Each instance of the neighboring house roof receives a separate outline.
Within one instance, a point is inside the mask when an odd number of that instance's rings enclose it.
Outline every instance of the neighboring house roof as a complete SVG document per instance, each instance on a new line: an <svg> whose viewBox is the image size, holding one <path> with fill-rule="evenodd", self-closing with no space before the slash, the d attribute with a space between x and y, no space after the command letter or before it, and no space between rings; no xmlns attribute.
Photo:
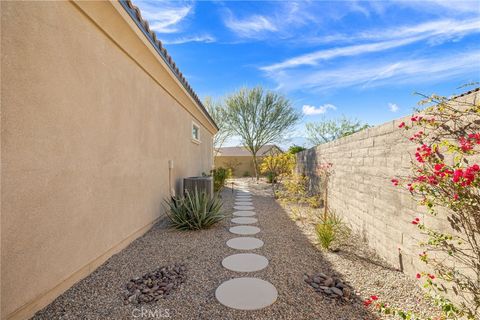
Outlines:
<svg viewBox="0 0 480 320"><path fill-rule="evenodd" d="M131 0L119 0L119 2L131 17L149 41L154 47L158 53L168 66L175 75L179 81L195 102L199 105L206 117L210 120L217 130L219 129L217 125L210 115L201 101L182 73L178 68L173 60L166 50L163 46L160 40L156 38L156 33L150 29L148 21L143 19L139 8L133 4Z"/></svg>
<svg viewBox="0 0 480 320"><path fill-rule="evenodd" d="M245 147L241 146L237 146L233 147L223 147L218 150L217 157L220 156L236 156L240 157L245 156L251 156L251 153ZM277 152L283 152L278 146L274 145L266 145L261 148L260 149L257 155L259 156L263 156L267 154L272 151Z"/></svg>

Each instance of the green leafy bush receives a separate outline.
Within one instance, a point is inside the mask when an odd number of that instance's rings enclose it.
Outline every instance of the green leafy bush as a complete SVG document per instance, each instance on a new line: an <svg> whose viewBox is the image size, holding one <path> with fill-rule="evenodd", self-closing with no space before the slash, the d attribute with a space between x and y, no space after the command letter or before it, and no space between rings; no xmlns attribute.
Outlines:
<svg viewBox="0 0 480 320"><path fill-rule="evenodd" d="M275 177L274 173L270 172L268 172L266 173L267 183L271 183L270 184L274 182L274 177Z"/></svg>
<svg viewBox="0 0 480 320"><path fill-rule="evenodd" d="M166 209L167 215L170 220L172 226L177 229L184 230L196 230L209 228L226 217L220 212L223 203L216 197L210 198L206 193L195 190L193 193L187 191L184 198L176 197L172 197L170 201L166 200L167 210Z"/></svg>
<svg viewBox="0 0 480 320"><path fill-rule="evenodd" d="M214 181L214 191L216 192L220 191L225 184L226 180L232 176L232 172L231 169L228 169L221 167L214 169L211 171Z"/></svg>

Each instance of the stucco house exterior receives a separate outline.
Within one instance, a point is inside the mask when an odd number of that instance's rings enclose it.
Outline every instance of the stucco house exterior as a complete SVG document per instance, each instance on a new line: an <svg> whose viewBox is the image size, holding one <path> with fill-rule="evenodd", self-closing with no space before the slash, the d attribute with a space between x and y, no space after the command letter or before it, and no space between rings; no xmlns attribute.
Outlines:
<svg viewBox="0 0 480 320"><path fill-rule="evenodd" d="M235 177L255 176L255 171L251 153L243 146L237 146L233 147L223 147L218 149L215 156L214 163L216 168L220 167L232 169L232 172ZM265 156L284 152L277 146L272 144L263 146L259 151L257 155L259 165Z"/></svg>
<svg viewBox="0 0 480 320"><path fill-rule="evenodd" d="M178 194L182 189L182 178L210 171L213 165L213 136L218 129L193 90L139 12L129 1L93 2L71 1L10 1L1 3L1 292L1 319L24 319L28 318L150 228L163 213L161 203L174 189Z"/></svg>

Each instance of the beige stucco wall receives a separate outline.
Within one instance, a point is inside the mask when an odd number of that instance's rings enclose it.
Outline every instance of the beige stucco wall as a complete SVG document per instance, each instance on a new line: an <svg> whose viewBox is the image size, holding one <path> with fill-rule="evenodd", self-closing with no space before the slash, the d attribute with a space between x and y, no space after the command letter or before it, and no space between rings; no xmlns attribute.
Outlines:
<svg viewBox="0 0 480 320"><path fill-rule="evenodd" d="M161 214L161 201L169 195L168 160L174 160L173 179L179 192L181 178L208 172L213 164L212 135L215 129L161 60L118 3L98 2L83 3L57 2L1 2L1 11L1 220L1 318L25 318L49 302L74 282L89 273L112 254L143 233ZM196 144L191 141L192 120L201 125L201 144Z"/></svg>
<svg viewBox="0 0 480 320"><path fill-rule="evenodd" d="M233 171L233 175L236 177L243 177L247 171L251 177L255 176L253 161L251 157L247 157L243 156L242 157L222 156L216 156L214 159L214 163L216 168L221 167L226 168L230 168L231 164L234 163L238 164ZM259 158L259 163L261 163L261 158Z"/></svg>

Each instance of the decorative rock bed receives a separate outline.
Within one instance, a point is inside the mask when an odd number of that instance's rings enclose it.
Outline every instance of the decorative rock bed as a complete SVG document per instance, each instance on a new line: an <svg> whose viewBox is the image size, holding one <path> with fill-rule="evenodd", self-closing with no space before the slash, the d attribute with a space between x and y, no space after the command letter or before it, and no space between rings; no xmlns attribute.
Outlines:
<svg viewBox="0 0 480 320"><path fill-rule="evenodd" d="M186 267L182 264L175 264L173 265L160 267L152 272L147 273L141 277L137 277L130 280L126 285L124 299L125 304L131 303L134 304L143 304L156 301L168 295L181 284L184 283L186 276Z"/></svg>
<svg viewBox="0 0 480 320"><path fill-rule="evenodd" d="M312 287L318 293L331 298L345 300L347 301L351 299L353 294L353 289L348 285L343 282L339 279L335 277L329 276L321 272L320 272L310 276L307 274L304 275L304 281Z"/></svg>

